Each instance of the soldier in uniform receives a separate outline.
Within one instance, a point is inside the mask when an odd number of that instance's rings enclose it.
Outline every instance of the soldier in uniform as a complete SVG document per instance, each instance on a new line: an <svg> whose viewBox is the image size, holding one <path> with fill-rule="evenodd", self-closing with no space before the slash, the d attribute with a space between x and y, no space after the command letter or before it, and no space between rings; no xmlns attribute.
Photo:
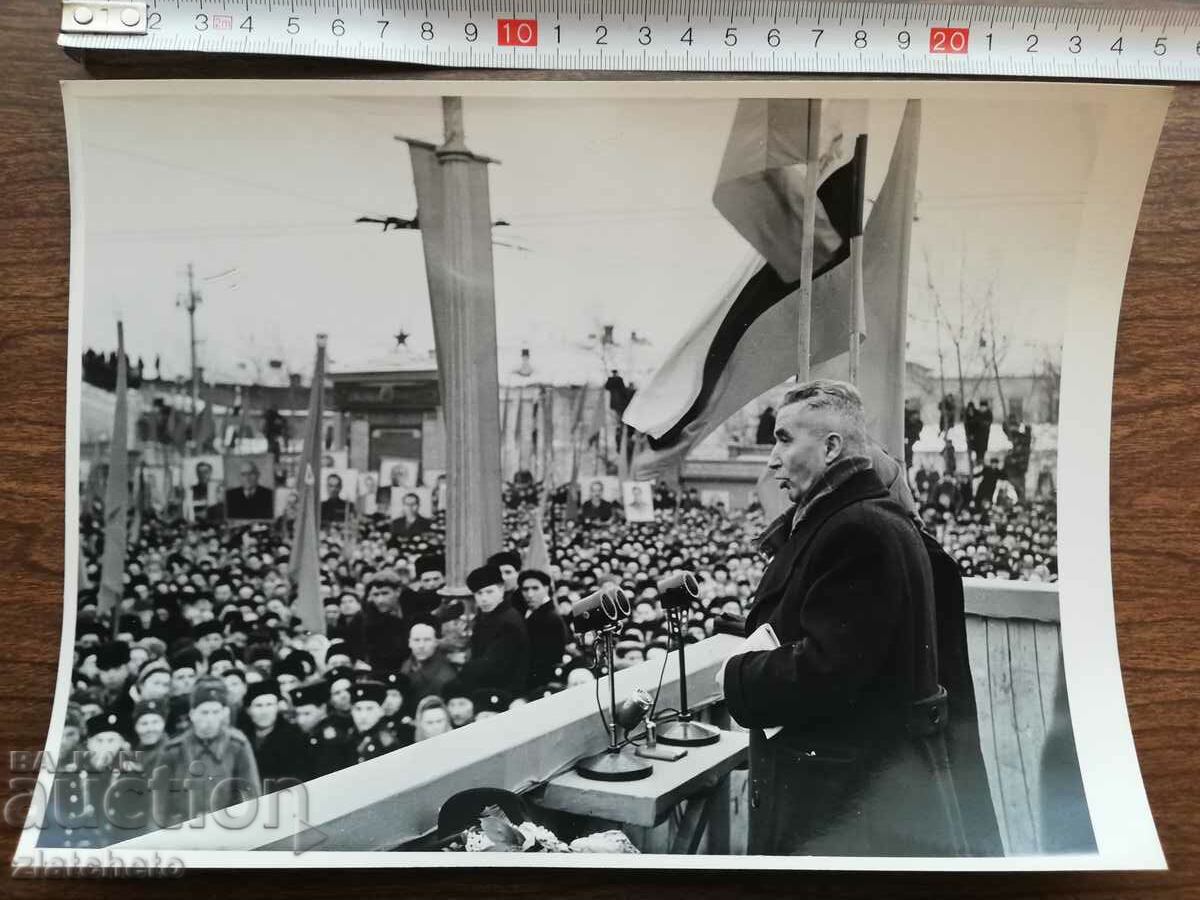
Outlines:
<svg viewBox="0 0 1200 900"><path fill-rule="evenodd" d="M96 665L101 688L101 704L104 710L114 713L118 716L121 730L127 732L132 724L132 713L135 701L129 690L132 680L129 667L130 659L130 649L127 643L120 641L114 641L99 647L96 653Z"/></svg>
<svg viewBox="0 0 1200 900"><path fill-rule="evenodd" d="M401 672L389 672L380 674L380 679L385 686L386 692L383 704L383 726L393 732L404 746L413 743L414 722L407 712L411 705L410 701L411 687L408 678Z"/></svg>
<svg viewBox="0 0 1200 900"><path fill-rule="evenodd" d="M259 796L260 776L249 739L242 732L228 726L227 689L221 680L205 678L197 681L192 691L189 715L190 726L181 734L168 740L162 749L158 762L159 768L164 771L169 792L165 805L166 821L173 824Z"/></svg>
<svg viewBox="0 0 1200 900"><path fill-rule="evenodd" d="M355 760L350 754L349 733L326 714L330 687L327 682L319 680L293 689L291 697L296 723L303 735L306 749L304 756L305 767L304 780L320 777L351 765Z"/></svg>
<svg viewBox="0 0 1200 900"><path fill-rule="evenodd" d="M356 763L360 763L377 757L403 746L396 734L386 727L383 721L383 704L386 697L386 688L382 683L374 681L361 681L351 687L352 703L352 715L355 727L355 733L352 739Z"/></svg>
<svg viewBox="0 0 1200 900"><path fill-rule="evenodd" d="M157 756L165 742L166 723L169 713L168 701L164 698L144 699L138 702L133 711L133 729L137 739L133 749L142 757L144 769L149 772L153 767L153 758Z"/></svg>
<svg viewBox="0 0 1200 900"><path fill-rule="evenodd" d="M353 731L353 722L350 714L352 705L351 690L354 679L354 671L348 667L336 667L326 672L325 679L328 686L327 708L329 717L342 734L349 737Z"/></svg>
<svg viewBox="0 0 1200 900"><path fill-rule="evenodd" d="M113 712L104 712L89 718L86 724L86 751L61 761L56 776L51 806L46 815L43 830L54 835L54 845L69 847L101 847L136 836L153 826L149 816L149 795L145 779L133 755L119 715Z"/></svg>
<svg viewBox="0 0 1200 900"><path fill-rule="evenodd" d="M471 696L475 712L475 721L480 721L500 714L507 711L513 699L512 694L502 689L485 689L476 692Z"/></svg>
<svg viewBox="0 0 1200 900"><path fill-rule="evenodd" d="M463 727L472 723L475 718L475 709L471 691L460 681L455 680L446 686L442 695L444 698L448 715L453 728Z"/></svg>
<svg viewBox="0 0 1200 900"><path fill-rule="evenodd" d="M248 686L245 701L245 710L251 725L250 737L262 783L261 788L263 794L303 781L306 774L305 760L307 743L299 728L280 716L281 688L275 680L265 680Z"/></svg>

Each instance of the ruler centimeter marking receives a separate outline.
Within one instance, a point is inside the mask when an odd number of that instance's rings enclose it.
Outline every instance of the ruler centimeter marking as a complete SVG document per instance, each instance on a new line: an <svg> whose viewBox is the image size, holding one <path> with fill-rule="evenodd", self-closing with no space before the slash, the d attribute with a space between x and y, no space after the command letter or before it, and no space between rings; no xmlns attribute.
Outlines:
<svg viewBox="0 0 1200 900"><path fill-rule="evenodd" d="M797 0L529 0L502 3L467 0L65 0L59 44L65 48L285 55L415 63L457 67L677 72L747 72L930 75L1185 82L1200 81L1200 9L1133 9Z"/></svg>

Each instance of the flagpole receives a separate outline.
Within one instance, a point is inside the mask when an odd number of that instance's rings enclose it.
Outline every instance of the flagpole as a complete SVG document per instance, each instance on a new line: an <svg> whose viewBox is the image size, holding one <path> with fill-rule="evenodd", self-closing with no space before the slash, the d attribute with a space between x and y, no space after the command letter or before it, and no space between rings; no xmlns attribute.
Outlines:
<svg viewBox="0 0 1200 900"><path fill-rule="evenodd" d="M97 609L99 615L112 614L111 628L114 639L117 632L120 603L124 594L123 578L126 561L128 534L128 465L127 372L125 358L123 322L117 321L118 346L113 427L109 447L109 464L104 503L105 531Z"/></svg>
<svg viewBox="0 0 1200 900"><path fill-rule="evenodd" d="M317 334L316 350L302 453L297 475L298 502L289 559L289 572L295 591L294 607L305 626L315 633L325 634L326 628L320 591L319 535L320 523L320 500L323 416L323 391L327 338L326 334Z"/></svg>
<svg viewBox="0 0 1200 900"><path fill-rule="evenodd" d="M501 453L497 438L501 431L488 166L494 161L470 152L465 143L462 97L443 97L444 144L435 148L429 143L405 139L410 148L438 358L439 384L445 416L447 453L446 582L442 595L471 598L465 583L467 572L502 545L502 486Z"/></svg>
<svg viewBox="0 0 1200 900"><path fill-rule="evenodd" d="M865 174L867 135L861 134L856 137L854 159L855 183L854 220L850 241L850 256L852 287L849 300L851 306L849 318L849 382L857 386L859 379L861 340L864 328L865 308L863 264L863 234L865 211Z"/></svg>
<svg viewBox="0 0 1200 900"><path fill-rule="evenodd" d="M820 126L821 120L821 99L809 99L808 104L808 122L803 217L803 223L798 300L797 365L797 381L802 382L808 380L810 368L812 288L816 202L818 179Z"/></svg>

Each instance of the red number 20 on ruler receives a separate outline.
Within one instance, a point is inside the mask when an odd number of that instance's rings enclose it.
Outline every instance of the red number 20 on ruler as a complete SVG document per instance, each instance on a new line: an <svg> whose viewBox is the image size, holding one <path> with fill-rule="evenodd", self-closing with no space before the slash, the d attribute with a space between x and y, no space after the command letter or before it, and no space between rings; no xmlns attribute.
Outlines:
<svg viewBox="0 0 1200 900"><path fill-rule="evenodd" d="M969 29L964 27L933 27L930 31L929 53L948 54L963 54L968 53Z"/></svg>
<svg viewBox="0 0 1200 900"><path fill-rule="evenodd" d="M538 24L536 19L498 19L497 24L497 40L498 46L507 47L536 47L538 42Z"/></svg>

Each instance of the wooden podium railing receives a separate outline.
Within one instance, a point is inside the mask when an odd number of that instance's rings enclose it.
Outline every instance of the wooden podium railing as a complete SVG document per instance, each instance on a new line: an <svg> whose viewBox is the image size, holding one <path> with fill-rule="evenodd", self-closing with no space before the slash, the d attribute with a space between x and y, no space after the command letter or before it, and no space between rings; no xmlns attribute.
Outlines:
<svg viewBox="0 0 1200 900"><path fill-rule="evenodd" d="M275 794L185 823L179 827L153 832L115 845L128 850L272 850L293 851L388 850L433 830L440 805L450 796L469 787L498 787L520 792L548 780L585 755L602 750L608 742L597 709L595 692L590 685L573 688L526 706ZM718 634L687 649L689 701L696 707L718 700L714 678L721 663L738 643L738 638ZM640 687L653 693L663 663L653 660L616 674L616 693L620 700ZM678 662L672 653L663 678L659 708L678 706ZM601 679L601 699L607 698L607 680Z"/></svg>

